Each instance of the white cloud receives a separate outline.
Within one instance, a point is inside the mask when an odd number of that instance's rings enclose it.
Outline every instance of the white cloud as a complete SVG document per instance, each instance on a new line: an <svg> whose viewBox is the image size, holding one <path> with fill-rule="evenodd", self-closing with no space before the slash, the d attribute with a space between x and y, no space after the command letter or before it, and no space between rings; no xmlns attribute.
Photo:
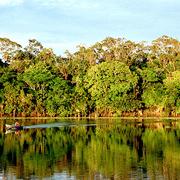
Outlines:
<svg viewBox="0 0 180 180"><path fill-rule="evenodd" d="M33 0L38 3L39 3L44 6L56 8L57 7L63 8L67 8L72 9L70 8L84 9L88 9L97 8L99 5L100 4L95 1L89 0L84 1L80 0Z"/></svg>
<svg viewBox="0 0 180 180"><path fill-rule="evenodd" d="M14 6L22 4L24 1L25 0L0 0L0 6Z"/></svg>

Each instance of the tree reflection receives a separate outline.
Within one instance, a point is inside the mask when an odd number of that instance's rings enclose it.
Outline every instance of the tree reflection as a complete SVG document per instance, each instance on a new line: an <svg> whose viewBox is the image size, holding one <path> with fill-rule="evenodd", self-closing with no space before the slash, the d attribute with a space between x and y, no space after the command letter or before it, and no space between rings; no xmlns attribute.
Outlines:
<svg viewBox="0 0 180 180"><path fill-rule="evenodd" d="M95 126L87 126L61 127L42 129L32 129L21 131L18 136L13 133L5 135L1 129L0 135L0 171L3 170L6 176L11 176L15 174L17 178L26 178L37 177L41 178L46 177L52 177L55 172L61 173L65 172L69 175L81 179L84 177L92 178L96 177L117 178L123 178L127 179L131 177L138 177L154 179L166 177L169 179L180 179L180 159L179 154L180 150L180 146L179 142L180 138L179 123L161 122L155 123L128 123L114 124L110 123L104 124L98 124Z"/></svg>

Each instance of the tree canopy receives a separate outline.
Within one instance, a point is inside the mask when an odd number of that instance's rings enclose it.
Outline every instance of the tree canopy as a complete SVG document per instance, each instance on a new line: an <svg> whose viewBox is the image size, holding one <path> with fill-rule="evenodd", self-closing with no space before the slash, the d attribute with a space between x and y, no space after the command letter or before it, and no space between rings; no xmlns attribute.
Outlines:
<svg viewBox="0 0 180 180"><path fill-rule="evenodd" d="M180 41L165 35L154 40L149 44L142 42L137 43L123 38L115 38L109 37L89 47L80 46L76 52L72 53L67 51L64 57L56 55L52 49L46 48L39 42L35 39L29 40L28 46L24 47L17 43L7 38L0 38L0 53L2 58L0 60L0 113L4 116L100 116L116 116L132 114L133 115L172 115L176 116L180 114Z"/></svg>

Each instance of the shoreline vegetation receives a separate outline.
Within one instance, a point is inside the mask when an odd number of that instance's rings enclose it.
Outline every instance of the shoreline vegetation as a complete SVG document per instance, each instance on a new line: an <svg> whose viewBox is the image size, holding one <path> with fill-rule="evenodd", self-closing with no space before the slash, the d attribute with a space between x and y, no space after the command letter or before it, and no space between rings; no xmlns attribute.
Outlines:
<svg viewBox="0 0 180 180"><path fill-rule="evenodd" d="M0 55L3 55L0 59L0 117L88 117L92 118L101 117L125 117L129 116L146 117L152 117L154 116L163 117L167 116L172 117L180 117L180 41L164 35L152 41L150 45L145 42L138 43L122 38L115 38L109 37L89 47L79 46L75 53L66 52L64 57L56 55L52 49L46 48L39 42L34 39L29 40L29 44L25 47L7 38L0 38Z"/></svg>

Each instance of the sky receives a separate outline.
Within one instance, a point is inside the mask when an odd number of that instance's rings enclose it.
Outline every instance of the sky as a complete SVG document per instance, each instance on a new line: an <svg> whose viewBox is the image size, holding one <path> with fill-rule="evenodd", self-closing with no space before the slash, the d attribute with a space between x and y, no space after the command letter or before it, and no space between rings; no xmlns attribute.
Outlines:
<svg viewBox="0 0 180 180"><path fill-rule="evenodd" d="M180 0L0 0L0 37L5 37L19 43L24 46L28 44L28 39L36 39L42 43L45 47L53 49L56 54L61 55L67 50L71 52L76 50L77 45L82 45L89 46L108 37L121 38L125 38L136 42L145 41L151 42L153 40L164 35L170 36L179 40L180 38Z"/></svg>

